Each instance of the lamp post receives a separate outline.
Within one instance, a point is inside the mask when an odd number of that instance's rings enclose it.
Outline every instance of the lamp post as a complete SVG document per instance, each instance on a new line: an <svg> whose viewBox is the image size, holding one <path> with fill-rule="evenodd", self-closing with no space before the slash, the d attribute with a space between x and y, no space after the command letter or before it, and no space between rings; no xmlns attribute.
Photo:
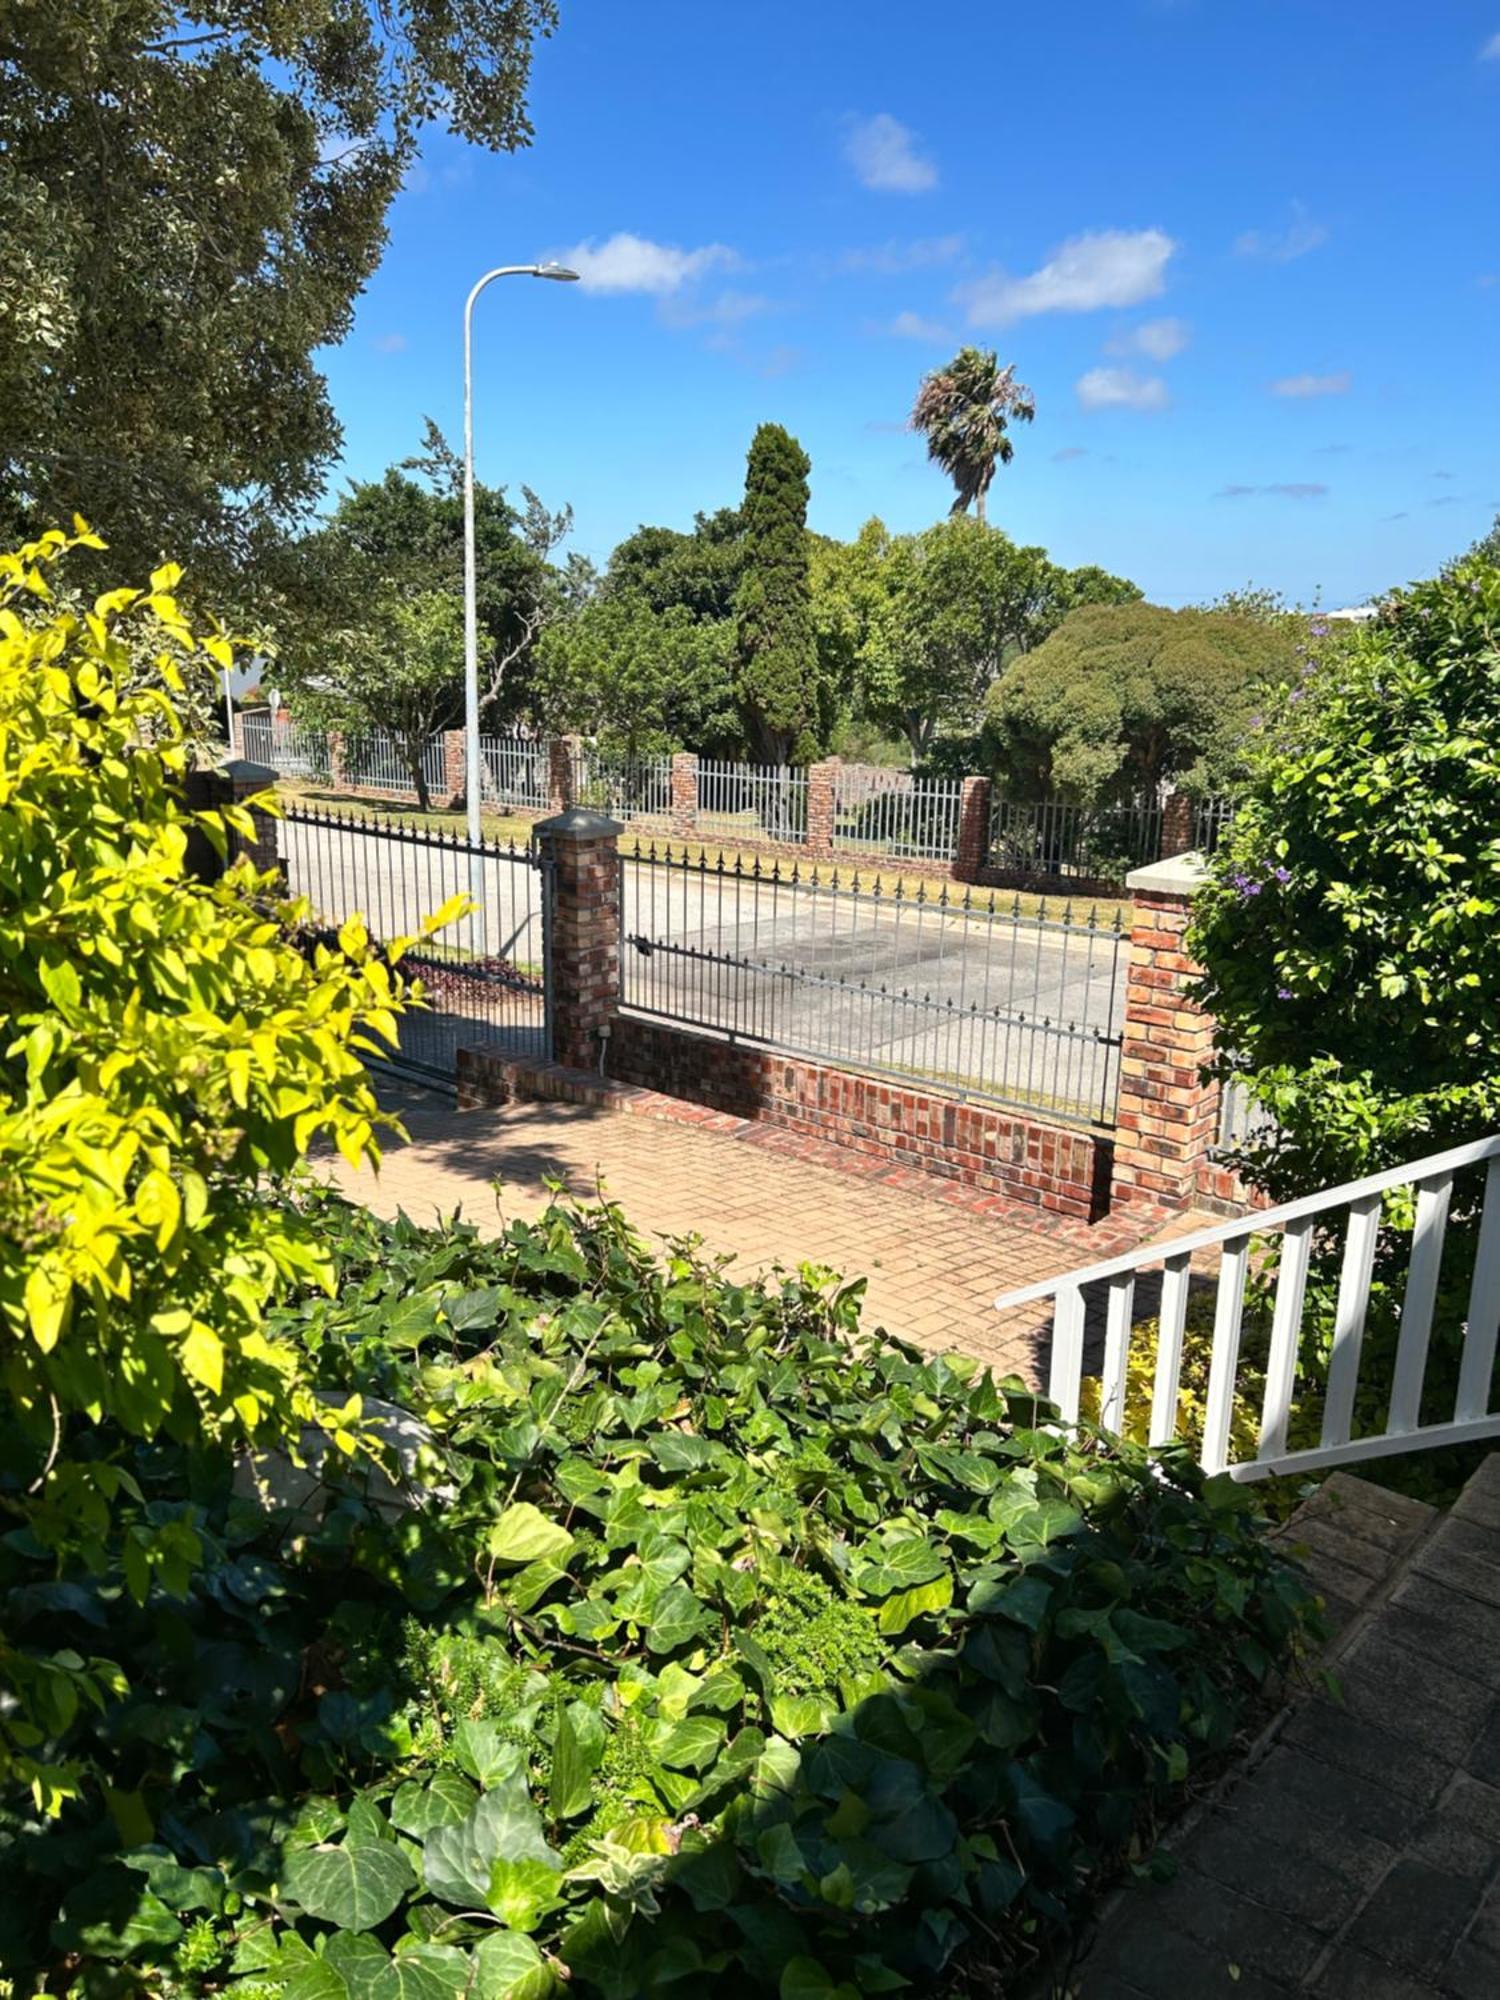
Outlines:
<svg viewBox="0 0 1500 2000"><path fill-rule="evenodd" d="M522 276L565 282L576 281L579 274L554 263L499 267L486 272L469 291L464 310L464 568L465 608L465 780L467 835L471 849L470 870L471 896L476 906L475 931L480 952L486 948L482 858L477 851L481 840L481 764L478 668L477 589L475 534L473 404L472 383L472 319L475 302L490 283L501 277Z"/></svg>

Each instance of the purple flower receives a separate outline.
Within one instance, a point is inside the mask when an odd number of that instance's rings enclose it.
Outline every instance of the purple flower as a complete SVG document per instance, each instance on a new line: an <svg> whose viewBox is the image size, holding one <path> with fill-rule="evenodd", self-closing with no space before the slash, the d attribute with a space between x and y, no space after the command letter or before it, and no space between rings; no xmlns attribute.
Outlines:
<svg viewBox="0 0 1500 2000"><path fill-rule="evenodd" d="M1278 866L1273 872L1274 878L1277 882L1283 885L1291 880L1291 871L1284 866Z"/></svg>
<svg viewBox="0 0 1500 2000"><path fill-rule="evenodd" d="M1310 629L1313 636L1321 638L1328 634L1329 626L1326 621L1320 619L1312 623Z"/></svg>
<svg viewBox="0 0 1500 2000"><path fill-rule="evenodd" d="M1283 986L1277 988L1276 997L1281 1000L1288 1000L1293 997L1291 989Z"/></svg>

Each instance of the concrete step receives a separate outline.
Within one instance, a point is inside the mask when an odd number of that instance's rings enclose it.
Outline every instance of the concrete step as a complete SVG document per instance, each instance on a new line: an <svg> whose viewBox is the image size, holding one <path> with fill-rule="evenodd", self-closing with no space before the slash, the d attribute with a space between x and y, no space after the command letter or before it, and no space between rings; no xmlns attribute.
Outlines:
<svg viewBox="0 0 1500 2000"><path fill-rule="evenodd" d="M1326 1595L1333 1635L1324 1659L1339 1691L1308 1690L1293 1700L1207 1804L1184 1821L1169 1842L1180 1872L1162 1888L1129 1890L1114 1900L1078 1967L1054 1989L1080 2000L1272 2000L1298 1995L1340 2000L1495 2000L1500 1996L1500 1458L1487 1458L1448 1514L1343 1473L1333 1475L1283 1532Z"/></svg>

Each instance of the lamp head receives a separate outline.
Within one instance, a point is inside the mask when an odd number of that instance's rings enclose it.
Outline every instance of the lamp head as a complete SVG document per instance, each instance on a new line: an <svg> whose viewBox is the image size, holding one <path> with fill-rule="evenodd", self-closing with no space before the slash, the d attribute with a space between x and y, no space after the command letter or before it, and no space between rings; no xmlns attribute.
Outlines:
<svg viewBox="0 0 1500 2000"><path fill-rule="evenodd" d="M538 278L562 282L576 282L579 278L579 273L554 262L550 262L533 267L533 275Z"/></svg>

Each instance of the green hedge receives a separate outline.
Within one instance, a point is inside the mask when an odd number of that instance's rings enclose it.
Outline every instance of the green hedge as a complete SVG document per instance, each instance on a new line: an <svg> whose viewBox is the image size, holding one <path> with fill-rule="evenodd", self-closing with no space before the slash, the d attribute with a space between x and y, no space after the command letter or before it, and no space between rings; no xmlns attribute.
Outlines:
<svg viewBox="0 0 1500 2000"><path fill-rule="evenodd" d="M0 1824L0 1967L83 1995L218 1992L308 2000L501 2000L766 1993L801 2000L893 1992L987 1991L1068 1932L1102 1881L1144 1858L1155 1823L1256 1715L1311 1617L1305 1583L1273 1556L1238 1490L1127 1446L1061 1439L1023 1385L858 1334L859 1291L811 1270L766 1287L737 1285L684 1250L653 1261L613 1209L559 1212L486 1243L465 1226L425 1231L328 1205L341 1289L282 1314L324 1385L412 1411L432 1440L404 1456L423 1503L399 1506L358 1453L326 1468L299 1514L269 1512L213 1457L120 1442L145 1521L189 1523L206 1546L203 1567L136 1606L114 1572L57 1575L23 1533L0 1543L6 1627L86 1655L106 1627L131 1685L106 1711L73 1720L111 1786L46 1823L13 1798ZM347 1429L378 1429L370 1401Z"/></svg>

